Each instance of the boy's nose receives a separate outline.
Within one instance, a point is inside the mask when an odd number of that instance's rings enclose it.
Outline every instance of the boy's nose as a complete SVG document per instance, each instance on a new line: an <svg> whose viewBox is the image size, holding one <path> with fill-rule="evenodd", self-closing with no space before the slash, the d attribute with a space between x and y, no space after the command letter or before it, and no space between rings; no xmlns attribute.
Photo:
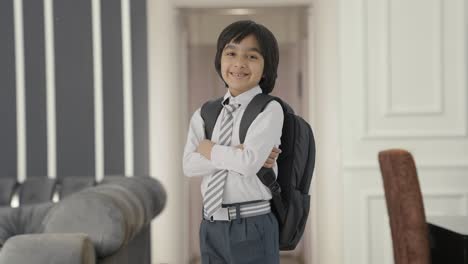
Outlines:
<svg viewBox="0 0 468 264"><path fill-rule="evenodd" d="M235 62L234 66L237 67L243 68L246 67L246 59L241 56L238 56Z"/></svg>
<svg viewBox="0 0 468 264"><path fill-rule="evenodd" d="M245 68L246 66L245 60L241 59L239 59L235 62L234 66L237 67L241 68Z"/></svg>

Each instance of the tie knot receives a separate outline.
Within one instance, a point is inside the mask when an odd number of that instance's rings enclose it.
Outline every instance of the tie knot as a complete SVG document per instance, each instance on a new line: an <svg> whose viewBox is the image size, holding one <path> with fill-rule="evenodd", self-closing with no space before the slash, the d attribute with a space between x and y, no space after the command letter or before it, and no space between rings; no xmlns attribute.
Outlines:
<svg viewBox="0 0 468 264"><path fill-rule="evenodd" d="M224 106L224 107L227 112L227 113L231 114L237 110L240 106L240 104L227 104L225 105Z"/></svg>

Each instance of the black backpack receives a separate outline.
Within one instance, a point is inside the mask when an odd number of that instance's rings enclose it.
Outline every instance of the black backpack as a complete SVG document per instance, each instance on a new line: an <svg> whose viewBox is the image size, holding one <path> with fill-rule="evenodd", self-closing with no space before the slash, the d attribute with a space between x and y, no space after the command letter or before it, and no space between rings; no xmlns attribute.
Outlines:
<svg viewBox="0 0 468 264"><path fill-rule="evenodd" d="M310 202L309 190L315 163L315 143L313 133L309 124L299 116L295 115L291 107L279 98L264 94L258 94L252 100L247 107L244 113L241 121L239 134L241 144L244 142L247 131L250 125L257 116L266 106L270 101L275 100L281 104L284 114L284 119L280 147L282 151L277 160L278 170L278 176L276 180L274 170L262 167L257 174L262 183L270 189L273 197L271 201L272 210L277 218L279 225L279 244L280 250L294 250L303 234L309 212ZM211 139L212 134L217 118L221 111L223 98L205 102L201 109L201 115L205 124L205 134L207 139Z"/></svg>

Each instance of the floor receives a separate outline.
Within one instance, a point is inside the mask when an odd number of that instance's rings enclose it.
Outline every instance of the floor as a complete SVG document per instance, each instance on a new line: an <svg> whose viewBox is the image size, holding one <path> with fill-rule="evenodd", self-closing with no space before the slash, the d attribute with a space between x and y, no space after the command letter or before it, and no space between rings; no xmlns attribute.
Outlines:
<svg viewBox="0 0 468 264"><path fill-rule="evenodd" d="M304 264L304 262L296 258L294 258L290 256L282 256L280 262L280 264ZM190 264L201 264L200 259L197 259L192 261L191 260Z"/></svg>

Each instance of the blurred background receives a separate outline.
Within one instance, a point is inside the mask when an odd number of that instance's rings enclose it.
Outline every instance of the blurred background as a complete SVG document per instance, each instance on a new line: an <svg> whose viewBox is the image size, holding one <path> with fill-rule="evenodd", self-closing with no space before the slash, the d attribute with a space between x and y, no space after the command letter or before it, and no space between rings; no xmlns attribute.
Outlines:
<svg viewBox="0 0 468 264"><path fill-rule="evenodd" d="M182 155L190 116L204 101L224 94L225 90L213 67L216 38L223 28L238 19L252 19L268 27L277 37L280 48L279 75L274 94L283 98L313 126L317 144L317 164L311 191L312 206L303 240L295 251L282 253L282 263L331 264L392 263L392 245L377 154L380 150L399 147L410 150L416 159L427 215L468 215L468 128L466 28L467 0L291 0L228 1L224 0L43 0L0 0L0 121L0 177L12 177L22 181L30 177L58 178L68 176L94 177L99 181L105 175L148 175L160 179L168 192L168 202L165 211L152 222L152 263L199 263L198 228L201 217L200 179L183 177Z"/></svg>

